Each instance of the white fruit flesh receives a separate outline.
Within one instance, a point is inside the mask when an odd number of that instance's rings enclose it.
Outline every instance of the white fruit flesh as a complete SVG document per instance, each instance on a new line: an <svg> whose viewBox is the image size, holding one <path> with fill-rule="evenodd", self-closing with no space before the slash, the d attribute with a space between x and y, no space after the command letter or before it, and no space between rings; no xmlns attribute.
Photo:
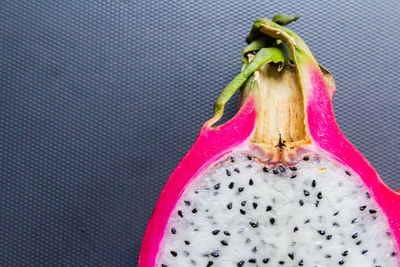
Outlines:
<svg viewBox="0 0 400 267"><path fill-rule="evenodd" d="M357 175L331 159L320 156L310 155L291 168L278 165L273 169L259 161L253 154L241 152L234 153L211 167L198 177L188 186L178 202L169 220L156 261L156 266L180 267L189 266L363 266L399 267L396 245L385 216Z"/></svg>

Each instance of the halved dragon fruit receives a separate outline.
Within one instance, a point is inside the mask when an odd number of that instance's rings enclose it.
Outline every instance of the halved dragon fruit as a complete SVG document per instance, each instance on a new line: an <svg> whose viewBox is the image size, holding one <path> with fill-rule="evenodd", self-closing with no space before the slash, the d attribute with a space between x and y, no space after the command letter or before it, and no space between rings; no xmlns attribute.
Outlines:
<svg viewBox="0 0 400 267"><path fill-rule="evenodd" d="M257 20L247 38L249 46L244 49L242 57L243 65L242 71L225 89L215 104L215 116L204 125L196 142L174 171L162 192L144 236L139 262L139 267L232 266L315 266L391 267L400 266L399 256L400 230L400 194L393 191L382 182L373 168L344 136L336 124L331 102L336 87L328 71L320 66L304 42L296 34L282 26L297 18L289 16L275 16L274 22L266 19ZM241 91L241 106L236 116L223 125L212 127L222 116L224 105L239 87Z"/></svg>

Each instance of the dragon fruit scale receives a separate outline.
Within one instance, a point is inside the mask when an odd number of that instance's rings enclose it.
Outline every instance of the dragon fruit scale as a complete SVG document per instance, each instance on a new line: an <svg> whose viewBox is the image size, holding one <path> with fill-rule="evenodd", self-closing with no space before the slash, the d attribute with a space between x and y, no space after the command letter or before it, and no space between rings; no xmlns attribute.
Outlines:
<svg viewBox="0 0 400 267"><path fill-rule="evenodd" d="M293 16L278 15L272 20L260 19L255 22L246 40L249 44L243 51L242 58L243 66L239 75L225 88L215 104L214 117L205 123L195 143L173 172L160 196L143 238L138 267L233 266L314 266L393 267L400 266L399 254L400 234L400 194L393 191L383 183L374 169L354 146L344 136L336 123L331 103L335 88L332 77L328 71L318 64L310 50L299 36L283 26L298 18ZM231 120L220 126L212 126L222 117L225 102L240 88L240 107L238 112Z"/></svg>

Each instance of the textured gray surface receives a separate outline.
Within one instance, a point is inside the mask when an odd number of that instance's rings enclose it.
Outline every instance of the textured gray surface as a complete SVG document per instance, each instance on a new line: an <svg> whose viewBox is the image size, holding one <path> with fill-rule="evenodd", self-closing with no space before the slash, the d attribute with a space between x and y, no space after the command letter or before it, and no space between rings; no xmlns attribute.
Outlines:
<svg viewBox="0 0 400 267"><path fill-rule="evenodd" d="M307 42L322 64L333 72L338 88L334 103L337 119L344 132L378 170L385 181L394 188L400 185L400 178L397 172L399 159L398 126L400 121L398 72L400 33L400 1L245 1L128 1L0 1L0 155L1 159L0 202L0 265L17 266L136 266L142 235L158 195L170 173L194 141L203 122L211 116L212 104L221 90L240 70L240 53L245 44L244 38L256 17L270 17L276 12L301 13L302 19L291 25ZM237 101L230 101L227 114L232 116Z"/></svg>

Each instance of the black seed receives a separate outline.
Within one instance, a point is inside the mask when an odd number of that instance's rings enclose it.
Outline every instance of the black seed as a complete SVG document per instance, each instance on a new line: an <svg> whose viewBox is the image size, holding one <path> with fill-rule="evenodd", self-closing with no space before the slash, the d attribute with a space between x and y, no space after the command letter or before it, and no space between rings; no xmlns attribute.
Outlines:
<svg viewBox="0 0 400 267"><path fill-rule="evenodd" d="M251 156L247 156L248 161L249 160L252 160L252 157Z"/></svg>
<svg viewBox="0 0 400 267"><path fill-rule="evenodd" d="M321 235L325 235L325 230L318 230L318 233Z"/></svg>
<svg viewBox="0 0 400 267"><path fill-rule="evenodd" d="M283 166L279 166L280 173L281 172L285 172L286 170Z"/></svg>
<svg viewBox="0 0 400 267"><path fill-rule="evenodd" d="M263 171L265 172L269 172L268 168L267 167L263 167Z"/></svg>
<svg viewBox="0 0 400 267"><path fill-rule="evenodd" d="M272 206L268 205L266 208L266 211L271 211L272 210Z"/></svg>
<svg viewBox="0 0 400 267"><path fill-rule="evenodd" d="M214 235L217 235L220 231L221 230L216 230L212 231L213 236Z"/></svg>
<svg viewBox="0 0 400 267"><path fill-rule="evenodd" d="M303 266L303 260L300 260L298 264L299 266Z"/></svg>
<svg viewBox="0 0 400 267"><path fill-rule="evenodd" d="M179 209L178 214L180 217L183 217L182 211L180 210Z"/></svg>
<svg viewBox="0 0 400 267"><path fill-rule="evenodd" d="M239 267L243 266L244 262L243 260L242 260L238 262L237 265Z"/></svg>
<svg viewBox="0 0 400 267"><path fill-rule="evenodd" d="M218 257L219 255L220 254L216 251L215 251L210 254L214 257Z"/></svg>
<svg viewBox="0 0 400 267"><path fill-rule="evenodd" d="M340 225L336 222L334 222L333 225L334 226L340 227Z"/></svg>
<svg viewBox="0 0 400 267"><path fill-rule="evenodd" d="M196 190L195 193L196 194L200 193Z"/></svg>
<svg viewBox="0 0 400 267"><path fill-rule="evenodd" d="M256 259L255 258L251 258L247 261L251 263L256 263Z"/></svg>
<svg viewBox="0 0 400 267"><path fill-rule="evenodd" d="M366 254L368 251L369 250L364 250L363 249L362 254Z"/></svg>
<svg viewBox="0 0 400 267"><path fill-rule="evenodd" d="M338 263L339 265L343 265L344 264L344 260L340 260Z"/></svg>
<svg viewBox="0 0 400 267"><path fill-rule="evenodd" d="M241 203L241 207L242 205L243 207L246 205L246 201L242 201Z"/></svg>
<svg viewBox="0 0 400 267"><path fill-rule="evenodd" d="M228 187L231 189L234 187L234 183L232 182L231 182Z"/></svg>
<svg viewBox="0 0 400 267"><path fill-rule="evenodd" d="M375 214L377 211L373 209L370 209L369 212L371 214Z"/></svg>
<svg viewBox="0 0 400 267"><path fill-rule="evenodd" d="M235 159L232 157L230 157L230 161L233 162L235 162Z"/></svg>
<svg viewBox="0 0 400 267"><path fill-rule="evenodd" d="M299 231L297 230L299 229L296 225L293 230L293 232Z"/></svg>
<svg viewBox="0 0 400 267"><path fill-rule="evenodd" d="M298 170L296 169L298 168L293 166L289 168L290 170L294 171Z"/></svg>
<svg viewBox="0 0 400 267"><path fill-rule="evenodd" d="M347 256L348 254L348 250L346 250L342 252L342 256Z"/></svg>
<svg viewBox="0 0 400 267"><path fill-rule="evenodd" d="M249 222L249 223L253 228L257 228L259 226L258 222Z"/></svg>
<svg viewBox="0 0 400 267"><path fill-rule="evenodd" d="M370 192L366 192L366 197L369 199L371 197L369 193Z"/></svg>
<svg viewBox="0 0 400 267"><path fill-rule="evenodd" d="M256 202L253 202L253 208L256 209L258 205Z"/></svg>
<svg viewBox="0 0 400 267"><path fill-rule="evenodd" d="M279 261L279 264L282 265L286 262L283 261Z"/></svg>
<svg viewBox="0 0 400 267"><path fill-rule="evenodd" d="M245 213L247 212L242 209L240 209L240 213L243 215L247 214Z"/></svg>
<svg viewBox="0 0 400 267"><path fill-rule="evenodd" d="M172 234L176 234L176 229L174 228L172 228L171 231Z"/></svg>
<svg viewBox="0 0 400 267"><path fill-rule="evenodd" d="M189 246L190 242L186 240L187 241L184 241L187 246L188 244Z"/></svg>
<svg viewBox="0 0 400 267"><path fill-rule="evenodd" d="M326 239L329 240L332 238L332 234L330 234L326 236Z"/></svg>
<svg viewBox="0 0 400 267"><path fill-rule="evenodd" d="M197 213L198 210L195 208L192 210L192 213Z"/></svg>
<svg viewBox="0 0 400 267"><path fill-rule="evenodd" d="M346 170L345 173L349 176L351 176L351 173L350 172Z"/></svg>
<svg viewBox="0 0 400 267"><path fill-rule="evenodd" d="M238 173L240 173L240 170L237 168L235 168L234 171Z"/></svg>
<svg viewBox="0 0 400 267"><path fill-rule="evenodd" d="M209 267L213 265L213 261L209 261L207 265L207 267Z"/></svg>
<svg viewBox="0 0 400 267"><path fill-rule="evenodd" d="M221 243L222 245L227 246L228 246L228 242L224 240L222 240Z"/></svg>
<svg viewBox="0 0 400 267"><path fill-rule="evenodd" d="M311 187L316 187L316 182L317 181L313 180L311 185L313 186Z"/></svg>
<svg viewBox="0 0 400 267"><path fill-rule="evenodd" d="M226 236L230 236L230 233L228 231L224 231L224 233Z"/></svg>
<svg viewBox="0 0 400 267"><path fill-rule="evenodd" d="M304 204L303 200L299 200L299 205L301 206L305 205Z"/></svg>
<svg viewBox="0 0 400 267"><path fill-rule="evenodd" d="M248 164L250 165L245 166L248 168L252 168L252 165Z"/></svg>
<svg viewBox="0 0 400 267"><path fill-rule="evenodd" d="M294 260L294 253L289 253L288 255L290 259Z"/></svg>
<svg viewBox="0 0 400 267"><path fill-rule="evenodd" d="M303 190L305 196L309 196L310 193L306 190Z"/></svg>
<svg viewBox="0 0 400 267"><path fill-rule="evenodd" d="M167 265L163 264L161 264L161 267L169 267Z"/></svg>
<svg viewBox="0 0 400 267"><path fill-rule="evenodd" d="M304 156L303 158L305 161L309 160L309 157L308 156Z"/></svg>
<svg viewBox="0 0 400 267"><path fill-rule="evenodd" d="M241 192L245 189L243 187L239 187L238 190L240 192Z"/></svg>
<svg viewBox="0 0 400 267"><path fill-rule="evenodd" d="M310 219L308 219L303 223L306 224L310 222Z"/></svg>
<svg viewBox="0 0 400 267"><path fill-rule="evenodd" d="M191 202L189 201L185 201L183 202L187 205L185 206L190 206L191 204Z"/></svg>
<svg viewBox="0 0 400 267"><path fill-rule="evenodd" d="M228 209L232 209L232 203L229 203L227 206Z"/></svg>
<svg viewBox="0 0 400 267"><path fill-rule="evenodd" d="M393 257L397 255L397 253L393 251L391 254L392 258Z"/></svg>
<svg viewBox="0 0 400 267"><path fill-rule="evenodd" d="M358 237L358 233L357 232L353 234L352 237L354 239Z"/></svg>
<svg viewBox="0 0 400 267"><path fill-rule="evenodd" d="M177 252L174 251L170 251L170 252L175 258L177 256Z"/></svg>
<svg viewBox="0 0 400 267"><path fill-rule="evenodd" d="M322 192L319 192L317 195L318 200L319 199L322 199Z"/></svg>
<svg viewBox="0 0 400 267"><path fill-rule="evenodd" d="M266 264L267 263L269 262L269 258L265 258L261 261Z"/></svg>
<svg viewBox="0 0 400 267"><path fill-rule="evenodd" d="M274 174L278 174L280 172L278 170L274 169L273 172Z"/></svg>
<svg viewBox="0 0 400 267"><path fill-rule="evenodd" d="M316 200L315 202L315 206L318 207L319 205L319 200Z"/></svg>
<svg viewBox="0 0 400 267"><path fill-rule="evenodd" d="M215 185L214 188L214 189L218 190L220 187L220 183L219 183Z"/></svg>
<svg viewBox="0 0 400 267"><path fill-rule="evenodd" d="M339 213L339 211L338 211L334 213L333 216L337 216Z"/></svg>
<svg viewBox="0 0 400 267"><path fill-rule="evenodd" d="M257 251L257 247L254 247L252 250L253 253L256 253Z"/></svg>
<svg viewBox="0 0 400 267"><path fill-rule="evenodd" d="M354 218L351 222L351 224L354 224L356 222L357 218Z"/></svg>
<svg viewBox="0 0 400 267"><path fill-rule="evenodd" d="M365 210L367 206L365 204L364 206L360 206L359 208L361 211Z"/></svg>
<svg viewBox="0 0 400 267"><path fill-rule="evenodd" d="M227 176L231 176L231 172L228 170L226 170L226 172Z"/></svg>
<svg viewBox="0 0 400 267"><path fill-rule="evenodd" d="M362 240L358 241L357 240L356 245L360 245L362 241L360 241Z"/></svg>
<svg viewBox="0 0 400 267"><path fill-rule="evenodd" d="M275 219L274 218L270 218L270 220L269 220L272 225L275 223Z"/></svg>
<svg viewBox="0 0 400 267"><path fill-rule="evenodd" d="M297 177L298 176L294 174L294 175L291 176L291 179L293 179Z"/></svg>
<svg viewBox="0 0 400 267"><path fill-rule="evenodd" d="M331 255L330 254L326 254L325 257L326 258L331 258Z"/></svg>
<svg viewBox="0 0 400 267"><path fill-rule="evenodd" d="M253 180L251 179L249 179L249 184L250 186L254 184Z"/></svg>

